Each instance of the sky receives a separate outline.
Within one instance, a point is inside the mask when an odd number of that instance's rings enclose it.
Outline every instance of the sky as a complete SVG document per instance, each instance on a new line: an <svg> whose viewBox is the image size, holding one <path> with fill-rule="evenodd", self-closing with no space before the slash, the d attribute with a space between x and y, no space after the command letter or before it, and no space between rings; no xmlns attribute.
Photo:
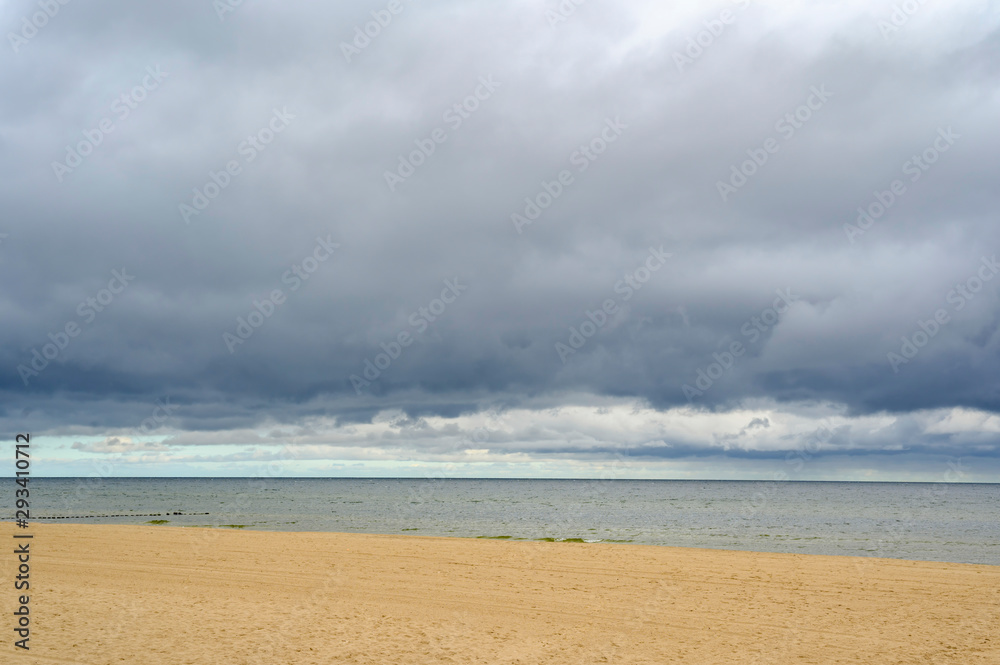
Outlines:
<svg viewBox="0 0 1000 665"><path fill-rule="evenodd" d="M483 3L424 0L266 3L258 0L150 2L0 1L0 317L0 427L3 441L30 432L35 476L320 476L677 478L1000 482L1000 187L1000 2L694 2L542 0Z"/></svg>

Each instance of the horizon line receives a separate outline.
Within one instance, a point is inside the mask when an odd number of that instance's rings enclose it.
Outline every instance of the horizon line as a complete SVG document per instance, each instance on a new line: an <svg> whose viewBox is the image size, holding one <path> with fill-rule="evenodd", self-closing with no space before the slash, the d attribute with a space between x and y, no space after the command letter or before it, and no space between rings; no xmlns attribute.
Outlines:
<svg viewBox="0 0 1000 665"><path fill-rule="evenodd" d="M788 479L765 479L743 478L736 479L708 478L611 478L589 477L441 477L407 476L286 476L274 477L252 476L198 476L108 476L98 477L99 480L169 480L186 479L239 480L418 480L431 481L454 480L549 481L587 481L610 482L620 481L641 482L739 482L808 483L857 483L880 484L945 484L949 485L964 484L974 485L979 484L1000 485L1000 481L959 481L875 480ZM65 479L92 479L96 476L42 476L32 475L31 480L44 479L48 480Z"/></svg>

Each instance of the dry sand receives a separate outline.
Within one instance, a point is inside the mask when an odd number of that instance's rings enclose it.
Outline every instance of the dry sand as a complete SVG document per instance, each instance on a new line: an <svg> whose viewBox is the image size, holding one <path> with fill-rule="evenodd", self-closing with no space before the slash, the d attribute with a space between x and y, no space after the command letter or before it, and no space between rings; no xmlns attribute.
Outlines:
<svg viewBox="0 0 1000 665"><path fill-rule="evenodd" d="M993 566L625 545L523 542L327 533L279 533L159 526L31 525L30 652L14 649L15 561L12 523L2 523L0 535L8 545L0 559L1 663L161 664L322 663L543 663L582 665L593 663L984 663L1000 664L1000 566Z"/></svg>

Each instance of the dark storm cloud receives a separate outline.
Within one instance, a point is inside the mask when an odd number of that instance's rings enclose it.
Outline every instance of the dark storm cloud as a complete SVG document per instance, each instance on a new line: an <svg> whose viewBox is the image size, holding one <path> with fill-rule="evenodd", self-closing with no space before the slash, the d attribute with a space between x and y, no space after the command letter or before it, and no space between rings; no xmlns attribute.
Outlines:
<svg viewBox="0 0 1000 665"><path fill-rule="evenodd" d="M163 395L183 405L172 424L183 429L218 431L319 416L363 423L384 407L451 417L501 399L508 404L571 393L635 398L662 409L689 404L724 410L750 398L843 404L854 414L954 407L1000 411L997 278L967 297L948 297L1000 251L998 227L998 15L980 3L929 8L885 39L876 23L892 6L844 8L839 16L752 4L680 72L675 58L724 5L678 17L654 4L612 8L589 3L551 27L542 2L488 7L454 2L408 3L357 53L344 48L386 3L268 5L246 2L221 17L210 3L71 2L0 64L0 179L3 342L0 353L5 428L137 427ZM902 365L888 358L943 308L950 319ZM106 118L114 128L69 172L54 166ZM906 187L862 233L844 229L874 202L887 201L894 179ZM22 370L71 324L79 330L35 375ZM13 1L1 13L4 28L15 33L36 5ZM527 215L542 192L555 199L518 233L512 214ZM114 270L135 277L105 305L100 304ZM230 342L251 315L263 321L245 340ZM641 272L652 251L672 254L656 271ZM770 323L777 290L794 298ZM696 386L701 371L712 380L689 400L682 386ZM324 241L340 246L321 261L315 249ZM385 172L400 176L390 191Z"/></svg>

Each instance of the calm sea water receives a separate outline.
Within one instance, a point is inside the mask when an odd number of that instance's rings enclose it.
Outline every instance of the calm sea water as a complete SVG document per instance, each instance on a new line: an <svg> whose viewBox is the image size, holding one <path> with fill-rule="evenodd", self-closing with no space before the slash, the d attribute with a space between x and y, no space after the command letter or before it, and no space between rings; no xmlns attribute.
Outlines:
<svg viewBox="0 0 1000 665"><path fill-rule="evenodd" d="M1000 484L961 484L715 481L380 479L75 479L31 479L31 521L50 523L114 523L139 524L160 518L173 526L202 526L290 531L329 531L523 539L545 538L783 552L887 557L1000 565Z"/></svg>

